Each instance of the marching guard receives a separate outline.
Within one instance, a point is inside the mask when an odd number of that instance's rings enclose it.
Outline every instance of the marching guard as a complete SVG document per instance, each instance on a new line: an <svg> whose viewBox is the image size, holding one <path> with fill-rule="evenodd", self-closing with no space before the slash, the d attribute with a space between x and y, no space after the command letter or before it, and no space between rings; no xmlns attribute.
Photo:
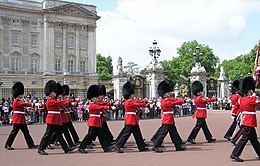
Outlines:
<svg viewBox="0 0 260 166"><path fill-rule="evenodd" d="M126 100L124 105L125 109L125 118L124 116L125 122L125 126L122 131L122 134L116 143L114 148L115 152L122 153L123 153L123 150L121 149L127 141L131 134L132 132L133 134L135 139L139 150L140 152L145 151L149 150L148 149L145 145L144 140L142 136L140 128L138 124L139 118L138 113L137 115L136 109L139 107L146 107L147 105L145 100L135 100L134 97L134 92L135 88L133 84L130 82L128 82L123 85L123 95Z"/></svg>
<svg viewBox="0 0 260 166"><path fill-rule="evenodd" d="M182 147L182 140L179 135L179 134L175 125L174 117L174 113L172 107L175 105L180 105L184 103L182 99L176 99L171 97L172 86L172 82L167 80L165 80L158 84L158 90L159 96L161 96L162 97L161 104L163 118L162 119L162 126L158 129L157 134L157 136L153 137L154 141L154 145L152 149L154 151L158 153L162 153L164 151L158 148L161 147L161 146L164 139L169 132L171 139L174 144L176 148L176 151L182 151L186 149L186 147Z"/></svg>
<svg viewBox="0 0 260 166"><path fill-rule="evenodd" d="M232 84L231 90L232 94L233 94L231 98L232 110L231 109L232 114L231 119L232 117L233 121L231 125L227 131L224 136L224 138L230 141L231 141L231 137L233 134L238 123L237 118L238 120L238 116L240 112L239 107L240 107L239 104L240 101L239 101L241 97L239 93L239 81L237 80L235 80Z"/></svg>
<svg viewBox="0 0 260 166"><path fill-rule="evenodd" d="M192 144L196 144L195 140L200 129L202 128L203 131L207 141L209 142L207 143L211 143L216 141L216 139L212 138L212 135L209 130L207 125L206 120L207 116L206 105L208 102L213 102L217 100L214 98L203 99L203 85L198 81L194 81L192 84L192 92L195 97L194 101L196 108L196 109L193 116L194 116L198 119L197 120L196 124L189 136L187 140L189 142Z"/></svg>
<svg viewBox="0 0 260 166"><path fill-rule="evenodd" d="M14 148L12 146L13 142L19 131L20 130L23 132L28 148L37 148L38 146L39 145L35 145L33 140L30 134L26 123L25 116L25 111L24 107L31 107L32 105L32 103L28 102L23 102L22 98L23 98L24 91L24 87L23 83L19 82L16 82L12 87L12 94L14 98L13 105L13 115L12 119L13 129L10 134L5 144L5 148L8 150L14 150Z"/></svg>
<svg viewBox="0 0 260 166"><path fill-rule="evenodd" d="M63 101L61 100L57 101L56 95L58 92L58 88L56 83L54 80L50 80L46 83L45 87L44 92L47 97L48 95L48 98L46 102L46 106L47 110L48 113L46 117L46 121L47 127L45 133L42 138L40 144L38 151L38 154L43 155L48 155L48 153L44 151L47 147L51 137L53 133L55 133L58 141L60 144L65 153L72 151L75 149L68 146L62 135L62 124L60 112L60 107L70 105L70 101Z"/></svg>
<svg viewBox="0 0 260 166"><path fill-rule="evenodd" d="M91 103L89 105L89 110L90 116L88 120L89 131L82 141L79 147L78 151L81 153L87 153L87 151L85 150L95 137L98 136L99 141L104 152L108 152L112 150L111 146L110 148L110 143L106 138L102 130L101 126L102 126L101 122L101 118L100 114L101 110L106 110L106 111L110 109L115 110L115 107L113 106L102 106L98 104L99 90L99 89L98 85L92 85L88 88L87 97L90 101L91 99Z"/></svg>
<svg viewBox="0 0 260 166"><path fill-rule="evenodd" d="M242 117L242 122L241 126L243 130L243 134L242 137L232 152L230 156L231 159L236 161L239 162L243 162L243 159L240 158L240 156L248 140L250 140L251 144L253 147L258 156L259 161L260 159L260 144L258 140L257 135L255 128L256 126L257 128L256 110L255 106L260 106L260 102L254 92L255 90L255 82L253 78L249 76L243 80L242 87L242 92L244 96L240 101L240 109L243 116Z"/></svg>

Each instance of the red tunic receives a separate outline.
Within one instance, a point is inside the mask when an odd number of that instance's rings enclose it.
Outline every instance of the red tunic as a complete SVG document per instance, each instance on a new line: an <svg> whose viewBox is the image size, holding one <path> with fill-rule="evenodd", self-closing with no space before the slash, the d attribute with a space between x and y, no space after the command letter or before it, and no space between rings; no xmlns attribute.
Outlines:
<svg viewBox="0 0 260 166"><path fill-rule="evenodd" d="M46 117L46 124L62 125L62 123L60 111L60 107L63 106L64 106L64 107L68 105L68 101L64 100L61 100L57 101L57 100L53 98L49 98L48 100L47 98L46 105L48 113Z"/></svg>
<svg viewBox="0 0 260 166"><path fill-rule="evenodd" d="M194 101L196 108L195 112L194 114L196 118L207 118L206 104L209 102L213 102L217 100L215 98L211 98L205 99L201 96L196 96L198 97L195 97Z"/></svg>
<svg viewBox="0 0 260 166"><path fill-rule="evenodd" d="M13 113L14 113L12 117L12 124L26 124L25 114L25 110L24 107L31 107L32 105L32 103L26 102L24 102L18 99L15 99L13 103L13 111L14 109Z"/></svg>
<svg viewBox="0 0 260 166"><path fill-rule="evenodd" d="M112 104L109 102L107 102L100 100L96 102L98 103L98 104L102 106L109 106ZM101 118L102 124L107 121L107 116L103 113L102 112Z"/></svg>
<svg viewBox="0 0 260 166"><path fill-rule="evenodd" d="M246 96L240 99L240 109L242 113L242 122L241 120L242 125L252 127L257 127L256 108L255 110L256 105L257 106L260 106L260 102L257 100L256 96L251 97L247 96Z"/></svg>
<svg viewBox="0 0 260 166"><path fill-rule="evenodd" d="M161 100L161 105L163 117L162 120L162 124L175 124L174 117L174 113L172 107L175 105L179 105L183 104L183 100L182 99L170 98L166 99L168 98L164 99Z"/></svg>
<svg viewBox="0 0 260 166"><path fill-rule="evenodd" d="M240 112L239 107L240 107L239 103L239 99L242 97L238 94L234 94L231 98L232 110L231 109L232 115L234 115L238 116Z"/></svg>
<svg viewBox="0 0 260 166"><path fill-rule="evenodd" d="M103 110L108 110L109 108L109 106L103 106L99 105L96 101L96 103L93 102L89 104L89 112L90 116L88 120L88 126L97 127L101 127L102 124L101 123L100 111Z"/></svg>
<svg viewBox="0 0 260 166"><path fill-rule="evenodd" d="M130 99L126 100L124 105L125 109L125 115L124 120L125 118L126 125L138 125L139 117L139 116L136 111L137 108L140 107L147 107L147 105L144 100L139 100Z"/></svg>

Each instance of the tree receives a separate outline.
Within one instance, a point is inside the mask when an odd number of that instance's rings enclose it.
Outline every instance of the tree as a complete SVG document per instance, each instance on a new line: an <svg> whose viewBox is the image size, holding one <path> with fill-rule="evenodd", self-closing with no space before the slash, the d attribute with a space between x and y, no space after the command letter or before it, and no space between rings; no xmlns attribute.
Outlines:
<svg viewBox="0 0 260 166"><path fill-rule="evenodd" d="M127 76L131 76L130 77L135 75L140 73L139 72L140 67L137 66L139 65L131 61L130 62L129 61L125 67L124 65L125 72L129 75Z"/></svg>
<svg viewBox="0 0 260 166"><path fill-rule="evenodd" d="M255 57L257 50L257 45L254 45L256 46L252 49L251 49L250 53L249 53L242 55L239 56L234 59L228 60L224 60L217 68L214 75L219 76L220 71L220 67L223 66L226 72L226 76L231 80L233 81L242 77L240 76L247 76L248 73L254 73L254 67Z"/></svg>
<svg viewBox="0 0 260 166"><path fill-rule="evenodd" d="M113 69L112 63L112 59L109 55L107 58L102 56L101 54L97 54L96 56L97 62L97 72L99 80L110 80L112 79Z"/></svg>
<svg viewBox="0 0 260 166"><path fill-rule="evenodd" d="M168 61L166 60L161 62L170 80L175 80L177 83L180 75L184 75L186 78L194 65L195 67L195 61L193 57L193 53L195 52L196 47L200 47L200 51L203 55L201 62L202 66L204 66L209 76L212 76L215 72L215 68L218 62L219 62L219 58L213 54L213 50L206 45L199 44L196 40L192 40L194 41L184 42L180 48L177 48L177 53L180 55L177 57L173 57L173 59Z"/></svg>

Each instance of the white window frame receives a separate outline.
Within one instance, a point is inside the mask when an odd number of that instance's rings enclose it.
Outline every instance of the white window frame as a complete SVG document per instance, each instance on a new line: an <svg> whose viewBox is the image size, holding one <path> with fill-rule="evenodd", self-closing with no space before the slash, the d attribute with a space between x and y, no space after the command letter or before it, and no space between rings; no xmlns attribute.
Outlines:
<svg viewBox="0 0 260 166"><path fill-rule="evenodd" d="M80 71L84 73L86 72L86 61L80 61Z"/></svg>
<svg viewBox="0 0 260 166"><path fill-rule="evenodd" d="M68 60L68 72L74 72L74 61L72 60Z"/></svg>
<svg viewBox="0 0 260 166"><path fill-rule="evenodd" d="M20 45L20 33L18 32L12 32L12 45Z"/></svg>
<svg viewBox="0 0 260 166"><path fill-rule="evenodd" d="M68 48L74 48L75 46L74 41L74 37L73 36L69 36L68 39Z"/></svg>
<svg viewBox="0 0 260 166"><path fill-rule="evenodd" d="M36 47L38 44L37 35L36 34L32 34L31 37L31 46Z"/></svg>
<svg viewBox="0 0 260 166"><path fill-rule="evenodd" d="M61 70L61 60L60 59L56 59L55 62L55 70L56 72L60 72Z"/></svg>
<svg viewBox="0 0 260 166"><path fill-rule="evenodd" d="M38 70L38 59L33 58L32 60L31 58L31 72L37 72Z"/></svg>
<svg viewBox="0 0 260 166"><path fill-rule="evenodd" d="M12 71L19 71L19 61L20 59L16 57L15 57L11 58L12 67L11 65L12 68Z"/></svg>
<svg viewBox="0 0 260 166"><path fill-rule="evenodd" d="M81 38L80 43L80 49L86 49L86 38Z"/></svg>
<svg viewBox="0 0 260 166"><path fill-rule="evenodd" d="M61 42L62 38L61 35L55 35L55 47L61 47Z"/></svg>

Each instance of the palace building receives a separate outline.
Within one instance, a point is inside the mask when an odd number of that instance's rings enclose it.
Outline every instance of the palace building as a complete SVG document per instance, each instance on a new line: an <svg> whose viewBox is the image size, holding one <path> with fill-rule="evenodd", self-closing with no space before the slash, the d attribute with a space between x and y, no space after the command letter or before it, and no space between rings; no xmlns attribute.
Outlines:
<svg viewBox="0 0 260 166"><path fill-rule="evenodd" d="M57 0L45 0L42 2L38 2L26 0L0 0L0 96L11 97L11 88L14 83L18 81L24 82L25 90L25 94L29 93L34 96L44 96L44 86L47 81L51 79L55 80L60 83L69 85L71 89L71 93L76 96L86 97L86 90L89 85L96 84L98 79L96 69L96 22L100 17L97 15L96 6L69 2Z"/></svg>

